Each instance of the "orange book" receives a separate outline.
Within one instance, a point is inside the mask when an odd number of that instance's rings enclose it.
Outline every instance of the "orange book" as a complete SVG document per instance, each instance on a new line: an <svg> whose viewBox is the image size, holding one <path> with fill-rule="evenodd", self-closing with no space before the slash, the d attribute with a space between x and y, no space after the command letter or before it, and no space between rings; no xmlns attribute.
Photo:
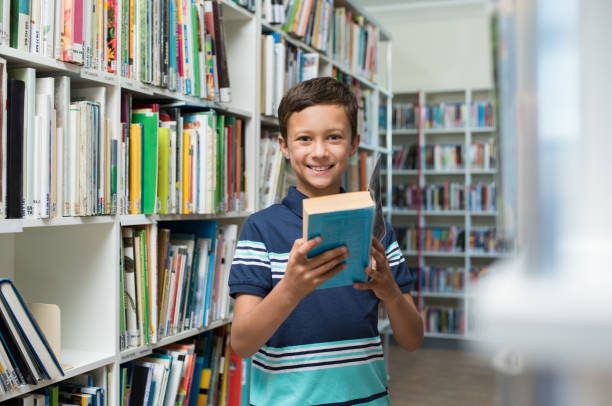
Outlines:
<svg viewBox="0 0 612 406"><path fill-rule="evenodd" d="M359 153L359 157L360 179L360 190L363 191L367 191L368 184L367 175L367 154L364 150Z"/></svg>
<svg viewBox="0 0 612 406"><path fill-rule="evenodd" d="M130 141L129 145L130 149L130 166L129 164L130 174L129 182L130 190L129 189L130 196L130 214L141 214L141 132L142 124L130 124Z"/></svg>

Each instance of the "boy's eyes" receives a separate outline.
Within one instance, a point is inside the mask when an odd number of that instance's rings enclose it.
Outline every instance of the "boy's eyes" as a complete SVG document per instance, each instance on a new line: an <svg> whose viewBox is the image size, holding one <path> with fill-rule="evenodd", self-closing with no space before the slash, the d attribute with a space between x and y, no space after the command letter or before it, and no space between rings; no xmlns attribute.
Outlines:
<svg viewBox="0 0 612 406"><path fill-rule="evenodd" d="M333 134L329 136L329 139L334 140L338 140L342 139L342 136L338 134Z"/></svg>
<svg viewBox="0 0 612 406"><path fill-rule="evenodd" d="M312 137L304 135L305 136L301 136L297 137L297 141L302 142L308 142L312 141ZM343 138L341 134L332 134L328 136L329 141L330 140L334 140L332 141L340 140Z"/></svg>

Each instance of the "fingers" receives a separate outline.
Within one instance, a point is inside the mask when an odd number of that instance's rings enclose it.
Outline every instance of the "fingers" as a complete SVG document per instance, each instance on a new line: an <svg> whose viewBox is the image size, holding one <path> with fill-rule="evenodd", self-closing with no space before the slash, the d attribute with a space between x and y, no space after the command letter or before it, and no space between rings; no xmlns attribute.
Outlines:
<svg viewBox="0 0 612 406"><path fill-rule="evenodd" d="M312 268L312 274L316 277L320 276L328 272L333 269L341 263L344 260L348 257L348 252L345 247L340 247L345 249L343 250L336 249L327 251L316 257L316 258L323 257L320 259L326 259L319 265Z"/></svg>
<svg viewBox="0 0 612 406"><path fill-rule="evenodd" d="M376 249L378 251L384 254L385 254L385 249L382 244L377 238L373 237L372 238L372 247Z"/></svg>
<svg viewBox="0 0 612 406"><path fill-rule="evenodd" d="M297 253L302 256L305 257L307 254L309 252L321 242L321 237L318 236L310 240L304 242L303 239L300 239L296 240L296 243L301 242L301 246L297 249Z"/></svg>
<svg viewBox="0 0 612 406"><path fill-rule="evenodd" d="M348 251L345 246L341 246L336 248L326 251L314 257L310 258L310 265L312 268L316 268L338 257L342 257L344 258L348 257Z"/></svg>
<svg viewBox="0 0 612 406"><path fill-rule="evenodd" d="M371 253L376 263L376 270L381 272L383 271L387 268L386 263L387 265L387 260L386 255L373 247L372 248Z"/></svg>
<svg viewBox="0 0 612 406"><path fill-rule="evenodd" d="M346 268L346 263L342 263L335 266L330 270L320 275L315 279L315 284L319 285L325 282L342 271Z"/></svg>
<svg viewBox="0 0 612 406"><path fill-rule="evenodd" d="M355 282L353 285L353 287L357 290L370 290L374 288L375 284L375 282L373 281L369 281L364 283Z"/></svg>

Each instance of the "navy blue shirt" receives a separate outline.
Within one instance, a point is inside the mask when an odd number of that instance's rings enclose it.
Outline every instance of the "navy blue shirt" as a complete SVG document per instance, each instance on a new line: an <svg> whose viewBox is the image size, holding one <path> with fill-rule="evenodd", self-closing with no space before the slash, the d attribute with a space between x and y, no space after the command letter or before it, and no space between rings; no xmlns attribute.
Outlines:
<svg viewBox="0 0 612 406"><path fill-rule="evenodd" d="M350 286L316 290L305 297L264 346L253 357L253 368L251 386L251 403L258 406L272 405L349 404L388 405L387 383L380 337L377 326L379 300L372 291L359 291ZM229 279L230 295L244 293L265 297L283 277L294 241L302 236L302 200L307 197L292 187L282 202L252 215L246 221L238 241ZM409 292L414 286L391 227L387 222L387 232L382 241L394 277L403 293Z"/></svg>

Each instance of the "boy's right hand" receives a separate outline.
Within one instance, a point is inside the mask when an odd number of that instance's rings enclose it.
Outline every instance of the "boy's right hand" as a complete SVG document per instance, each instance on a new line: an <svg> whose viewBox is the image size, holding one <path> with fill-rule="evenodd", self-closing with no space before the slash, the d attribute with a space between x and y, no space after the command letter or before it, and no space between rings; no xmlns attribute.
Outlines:
<svg viewBox="0 0 612 406"><path fill-rule="evenodd" d="M292 299L299 301L315 290L321 284L340 272L346 267L345 263L339 264L348 257L348 249L344 246L338 247L324 252L312 258L307 258L307 254L322 241L320 237L316 237L307 241L300 238L295 241L291 250L285 274L281 282L284 288L290 295Z"/></svg>

